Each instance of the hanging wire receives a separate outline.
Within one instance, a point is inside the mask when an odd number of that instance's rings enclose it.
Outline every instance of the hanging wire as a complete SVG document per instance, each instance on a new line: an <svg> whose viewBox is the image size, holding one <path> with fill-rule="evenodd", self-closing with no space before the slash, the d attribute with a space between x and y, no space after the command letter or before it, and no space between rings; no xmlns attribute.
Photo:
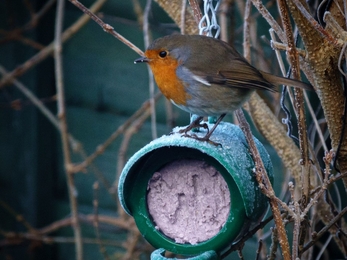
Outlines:
<svg viewBox="0 0 347 260"><path fill-rule="evenodd" d="M199 35L204 34L211 37L218 38L220 34L220 27L218 24L217 17L216 13L220 5L221 1L222 0L204 0L204 13L202 18L199 23ZM217 2L216 3L214 7L213 2Z"/></svg>
<svg viewBox="0 0 347 260"><path fill-rule="evenodd" d="M299 141L298 137L294 136L293 133L293 126L291 121L292 117L290 111L286 106L285 103L286 95L288 91L288 87L286 86L284 86L282 90L281 100L280 101L280 105L282 109L286 115L286 118L282 118L282 123L287 125L287 136L288 136L298 145L299 145ZM294 38L295 46L299 45L298 44L299 38L298 30L296 29L294 33L295 40ZM289 79L292 71L292 68L290 67L286 76Z"/></svg>
<svg viewBox="0 0 347 260"><path fill-rule="evenodd" d="M287 136L289 136L298 146L299 144L299 139L295 136L293 134L293 128L292 121L291 123L292 117L290 111L285 104L286 95L288 91L288 87L286 86L284 86L282 90L280 102L280 105L286 116L285 118L282 118L282 123L287 125ZM291 68L290 68L286 76L288 79L291 73Z"/></svg>

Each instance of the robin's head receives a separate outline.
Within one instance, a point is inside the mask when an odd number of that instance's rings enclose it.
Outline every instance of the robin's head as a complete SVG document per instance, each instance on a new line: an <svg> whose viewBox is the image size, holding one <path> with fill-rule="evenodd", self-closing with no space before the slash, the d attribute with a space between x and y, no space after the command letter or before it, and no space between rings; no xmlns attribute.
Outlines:
<svg viewBox="0 0 347 260"><path fill-rule="evenodd" d="M135 63L139 63L143 62L148 63L153 73L158 86L161 91L168 99L173 101L176 104L185 104L187 96L184 89L181 79L177 76L176 71L178 67L187 61L192 50L190 41L186 35L170 35L156 40L149 46L145 53L145 56L135 60Z"/></svg>
<svg viewBox="0 0 347 260"><path fill-rule="evenodd" d="M223 62L228 63L236 56L240 56L237 52L226 43L222 41L210 37L199 35L184 35L175 34L167 36L154 40L145 52L145 56L135 60L135 63L146 62L152 67L170 65L174 61L192 68L193 67L211 65L211 60L214 64Z"/></svg>
<svg viewBox="0 0 347 260"><path fill-rule="evenodd" d="M135 63L145 62L149 64L151 67L156 65L161 66L168 65L174 62L183 63L189 56L191 48L187 37L188 36L175 34L176 35L171 35L160 38L152 42L152 44L146 49L145 56L135 60Z"/></svg>

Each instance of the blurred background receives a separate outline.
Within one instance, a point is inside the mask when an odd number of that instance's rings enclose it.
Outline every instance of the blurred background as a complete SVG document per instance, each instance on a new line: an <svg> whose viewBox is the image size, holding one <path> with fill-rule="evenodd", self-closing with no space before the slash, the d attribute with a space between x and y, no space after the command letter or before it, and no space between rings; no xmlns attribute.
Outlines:
<svg viewBox="0 0 347 260"><path fill-rule="evenodd" d="M149 100L150 96L148 71L145 65L134 65L133 61L140 56L121 42L105 32L92 20L72 32L71 29L84 13L66 0L63 15L63 42L62 53L63 83L66 113L66 124L71 154L68 159L76 167L86 162L82 167L65 170L67 161L59 125L55 68L53 51L57 2L49 0L1 0L0 5L0 71L2 76L0 87L0 259L76 259L73 228L71 223L73 210L77 210L82 234L84 259L148 259L153 248L144 241L134 225L133 221L120 210L117 195L117 181L122 168L129 157L157 136L169 133L174 126L183 126L189 124L189 114L181 111L166 101L155 87L155 125L151 123ZM119 1L109 0L95 13L106 23L110 24L119 33L144 51L143 15L146 0ZM252 62L256 67L280 75L275 55L270 46L269 26L261 16L252 8L251 44ZM226 14L227 38L242 54L244 1L225 1L223 11L219 15ZM157 3L153 2L148 17L151 40L180 30ZM289 181L286 171L274 150L252 124L252 120L248 117L255 136L262 141L270 154L274 165L276 194L284 199L288 195L281 186ZM260 93L272 110L280 118L284 117L279 105L280 93ZM245 259L255 259L259 235L247 241L243 253ZM276 16L277 10L275 1L269 0L265 5ZM47 108L48 112L38 108L30 92ZM8 73L18 75L16 79L6 80ZM83 0L85 6L90 7L95 1ZM96 229L94 218L96 211L99 217ZM224 120L235 122L232 114ZM318 108L316 114L318 118L323 114ZM312 93L312 103L318 100ZM228 260L237 257L235 252ZM270 225L262 232L268 232ZM47 113L55 116L50 119Z"/></svg>

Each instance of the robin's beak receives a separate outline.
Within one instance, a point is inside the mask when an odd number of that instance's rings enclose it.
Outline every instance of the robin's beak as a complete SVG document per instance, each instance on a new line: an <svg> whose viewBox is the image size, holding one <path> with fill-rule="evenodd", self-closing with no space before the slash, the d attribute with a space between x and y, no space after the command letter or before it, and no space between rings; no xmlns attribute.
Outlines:
<svg viewBox="0 0 347 260"><path fill-rule="evenodd" d="M137 59L133 62L136 64L136 63L140 63L141 61L141 63L145 62L149 62L149 59L145 57L142 57Z"/></svg>

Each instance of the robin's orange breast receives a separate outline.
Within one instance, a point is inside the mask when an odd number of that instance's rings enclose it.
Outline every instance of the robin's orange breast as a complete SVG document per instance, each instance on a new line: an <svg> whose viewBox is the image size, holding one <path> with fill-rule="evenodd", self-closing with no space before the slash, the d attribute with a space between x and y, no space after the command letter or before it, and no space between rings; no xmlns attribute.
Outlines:
<svg viewBox="0 0 347 260"><path fill-rule="evenodd" d="M152 59L148 62L154 75L155 80L160 90L167 99L172 100L176 104L185 106L186 102L189 97L185 90L185 88L181 80L176 76L176 70L179 65L178 61L170 57L166 57L165 59ZM147 50L145 54L147 58L156 55L158 51L151 50Z"/></svg>

